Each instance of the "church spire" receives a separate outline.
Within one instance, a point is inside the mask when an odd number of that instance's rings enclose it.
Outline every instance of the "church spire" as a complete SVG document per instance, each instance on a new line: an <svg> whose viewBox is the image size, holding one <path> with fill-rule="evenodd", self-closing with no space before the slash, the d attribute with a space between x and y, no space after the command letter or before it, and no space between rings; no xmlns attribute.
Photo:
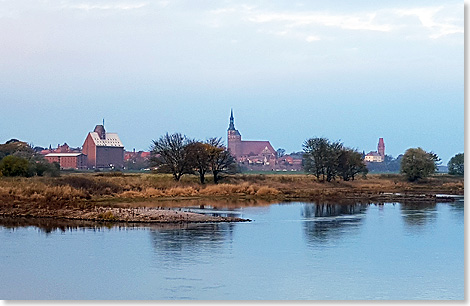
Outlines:
<svg viewBox="0 0 470 306"><path fill-rule="evenodd" d="M234 124L233 109L231 109L230 123L229 126L228 130L235 130Z"/></svg>

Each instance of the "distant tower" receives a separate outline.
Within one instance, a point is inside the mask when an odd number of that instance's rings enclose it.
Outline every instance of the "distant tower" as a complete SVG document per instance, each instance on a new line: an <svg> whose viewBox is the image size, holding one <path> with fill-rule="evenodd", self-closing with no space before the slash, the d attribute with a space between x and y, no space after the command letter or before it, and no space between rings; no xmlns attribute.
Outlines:
<svg viewBox="0 0 470 306"><path fill-rule="evenodd" d="M385 146L383 138L379 138L378 147L378 153L384 160L385 154Z"/></svg>
<svg viewBox="0 0 470 306"><path fill-rule="evenodd" d="M235 129L234 123L233 110L231 110L230 123L228 128L227 137L228 150L231 152L234 157L236 157L240 154L241 146L241 136L238 130Z"/></svg>
<svg viewBox="0 0 470 306"><path fill-rule="evenodd" d="M95 130L94 128L94 132L98 133L98 135L102 140L106 139L106 132L104 128L104 125L96 125Z"/></svg>

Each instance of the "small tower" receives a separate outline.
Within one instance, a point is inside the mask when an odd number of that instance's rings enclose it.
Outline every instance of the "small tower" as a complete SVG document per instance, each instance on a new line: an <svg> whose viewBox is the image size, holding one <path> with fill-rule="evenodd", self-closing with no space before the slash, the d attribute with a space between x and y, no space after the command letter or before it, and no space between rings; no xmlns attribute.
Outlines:
<svg viewBox="0 0 470 306"><path fill-rule="evenodd" d="M241 147L241 136L238 130L235 129L234 123L233 110L231 110L230 122L229 125L227 135L227 139L228 149L235 158L239 155Z"/></svg>
<svg viewBox="0 0 470 306"><path fill-rule="evenodd" d="M96 125L95 130L94 128L94 132L98 133L99 137L103 140L106 139L106 132L104 128L104 125Z"/></svg>
<svg viewBox="0 0 470 306"><path fill-rule="evenodd" d="M378 147L377 153L378 151L378 153L382 158L384 161L385 153L385 146L383 138L379 138Z"/></svg>

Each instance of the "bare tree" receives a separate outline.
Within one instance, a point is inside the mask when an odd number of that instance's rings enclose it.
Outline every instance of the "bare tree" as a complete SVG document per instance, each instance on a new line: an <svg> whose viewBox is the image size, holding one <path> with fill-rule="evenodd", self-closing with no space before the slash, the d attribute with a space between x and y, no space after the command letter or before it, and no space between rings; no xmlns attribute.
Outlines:
<svg viewBox="0 0 470 306"><path fill-rule="evenodd" d="M211 147L208 143L204 143L197 141L198 142L193 142L188 145L187 148L188 153L189 163L194 170L199 174L200 183L203 184L205 183L205 174L210 170L211 160Z"/></svg>
<svg viewBox="0 0 470 306"><path fill-rule="evenodd" d="M212 172L214 179L214 183L217 184L220 179L220 174L224 173L235 172L236 170L236 164L235 160L228 150L224 147L221 138L211 138L206 142L209 146L210 164L210 168Z"/></svg>
<svg viewBox="0 0 470 306"><path fill-rule="evenodd" d="M188 157L189 149L186 147L194 141L187 138L186 136L179 133L170 134L166 133L157 140L153 140L153 145L151 149L151 157L150 161L152 165L157 166L159 171L172 173L174 180L179 181L182 175L188 173L192 172L190 161Z"/></svg>

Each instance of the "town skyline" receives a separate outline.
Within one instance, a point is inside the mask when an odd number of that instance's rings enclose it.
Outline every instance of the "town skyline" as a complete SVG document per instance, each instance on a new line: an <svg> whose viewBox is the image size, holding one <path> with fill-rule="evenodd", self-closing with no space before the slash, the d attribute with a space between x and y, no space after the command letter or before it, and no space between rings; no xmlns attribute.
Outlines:
<svg viewBox="0 0 470 306"><path fill-rule="evenodd" d="M384 140L383 136L378 138L378 143L374 149L365 149L354 146L352 148L367 155L379 152L382 157L382 162L384 156L387 155L391 156L395 158L404 153L406 149L401 153L394 155L386 151L385 152ZM47 150L50 149L58 149L64 145L71 148L77 148L81 150L83 149L83 145L70 145L68 141L60 142L55 146L51 143L47 146L43 146L26 141L27 142L34 147L42 147ZM226 132L225 137L220 137L222 141L227 148L230 148L229 141L230 130L234 129L238 133L238 129L235 129L234 122L233 109L231 109L229 121L229 126ZM124 152L146 152L151 151L151 148L144 149L140 149L127 147L123 144L121 144L124 148ZM277 147L273 146L274 150L283 149L285 150L285 154L289 154L293 153L304 152L302 147L298 150L289 151L282 147ZM252 142L267 143L270 145L270 140L260 140L248 139L248 142ZM191 139L203 141L212 137L208 136L204 138L196 138L186 135ZM102 125L96 125L96 127L105 127L105 120L103 117L102 121ZM445 160L441 158L442 165L446 164ZM346 144L344 141L339 140L341 143ZM315 137L325 137L321 136L315 135ZM8 139L8 140L17 138L13 137ZM88 138L86 136L84 144ZM25 141L25 139L19 139L21 141ZM167 131L159 136L169 132ZM247 139L243 138L246 143ZM383 146L382 149L378 147ZM215 137L219 139L219 136ZM435 153L435 151L429 150Z"/></svg>
<svg viewBox="0 0 470 306"><path fill-rule="evenodd" d="M0 143L14 138L45 147L66 142L73 147L82 145L86 133L105 118L107 130L118 133L127 150L148 150L152 140L167 132L179 132L193 138L221 137L225 143L229 112L233 108L237 126L246 140L269 140L275 149L282 148L287 152L302 151L302 142L311 137L325 137L366 152L375 150L377 139L383 136L387 145L387 153L395 157L414 146L438 153L444 165L454 154L464 151L464 11L461 1L424 0L365 3L303 1L195 2L181 0L149 2L78 1L44 2L7 0L0 7L0 23L6 31L0 37L0 103L5 114L0 122Z"/></svg>

